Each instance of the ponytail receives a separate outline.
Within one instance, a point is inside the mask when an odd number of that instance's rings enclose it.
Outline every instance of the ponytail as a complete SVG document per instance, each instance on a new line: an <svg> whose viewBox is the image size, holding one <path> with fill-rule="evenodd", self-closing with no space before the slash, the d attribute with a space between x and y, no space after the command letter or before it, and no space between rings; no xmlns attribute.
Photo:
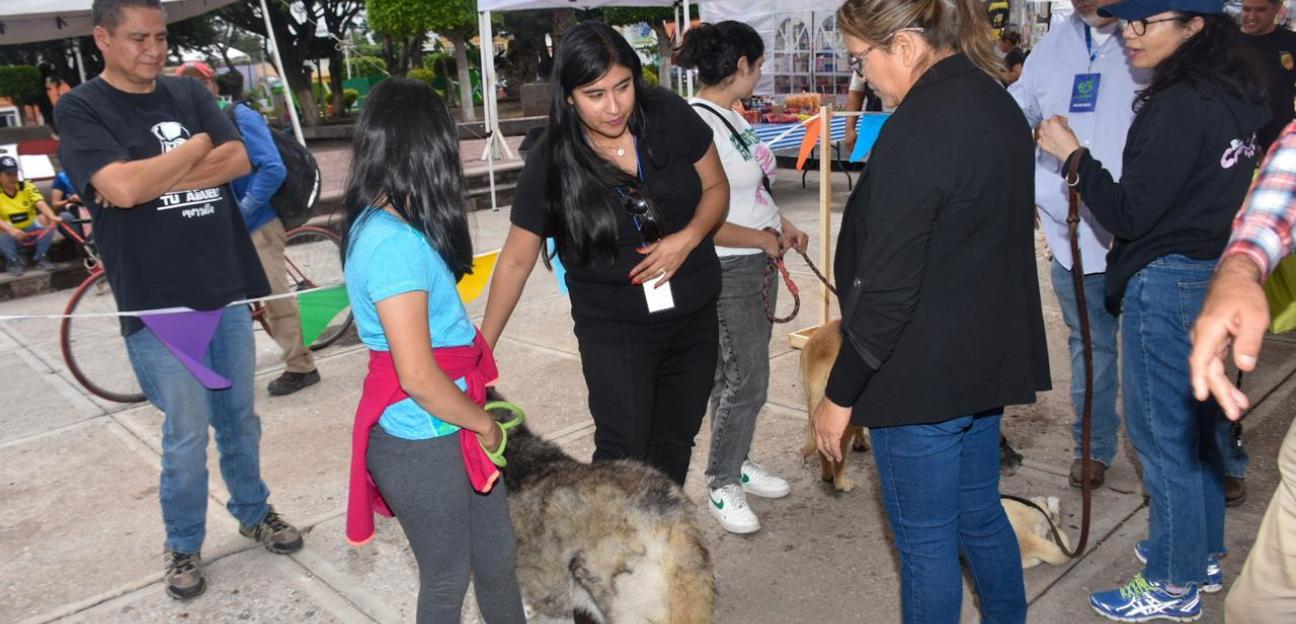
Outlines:
<svg viewBox="0 0 1296 624"><path fill-rule="evenodd" d="M921 35L934 50L962 53L975 65L996 79L1001 79L1005 71L1002 63L993 51L992 33L986 13L979 0L847 0L837 12L838 29L862 40L878 43L904 28L922 28Z"/></svg>

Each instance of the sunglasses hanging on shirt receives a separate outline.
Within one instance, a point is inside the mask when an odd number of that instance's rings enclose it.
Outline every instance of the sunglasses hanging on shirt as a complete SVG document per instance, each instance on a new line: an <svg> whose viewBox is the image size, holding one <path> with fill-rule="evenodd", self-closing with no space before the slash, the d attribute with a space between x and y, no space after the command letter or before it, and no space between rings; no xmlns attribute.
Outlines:
<svg viewBox="0 0 1296 624"><path fill-rule="evenodd" d="M645 246L658 242L662 236L661 223L658 212L652 201L637 189L628 187L617 187L617 191L622 200L622 206L631 218Z"/></svg>

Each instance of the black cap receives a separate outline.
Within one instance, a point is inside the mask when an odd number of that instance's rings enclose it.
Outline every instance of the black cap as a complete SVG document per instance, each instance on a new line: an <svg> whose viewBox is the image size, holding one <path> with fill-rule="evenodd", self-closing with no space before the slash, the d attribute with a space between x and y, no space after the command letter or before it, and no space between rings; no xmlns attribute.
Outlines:
<svg viewBox="0 0 1296 624"><path fill-rule="evenodd" d="M15 173L19 171L18 161L13 157L8 155L0 156L0 173Z"/></svg>

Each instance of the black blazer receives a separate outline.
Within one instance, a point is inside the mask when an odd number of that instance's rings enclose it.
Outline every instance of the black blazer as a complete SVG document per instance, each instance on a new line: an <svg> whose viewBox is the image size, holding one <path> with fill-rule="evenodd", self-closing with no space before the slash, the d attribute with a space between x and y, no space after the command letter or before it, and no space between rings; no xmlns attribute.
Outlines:
<svg viewBox="0 0 1296 624"><path fill-rule="evenodd" d="M1037 391L1051 388L1034 246L1034 142L1026 119L1002 86L960 54L936 63L918 80L881 131L862 179L847 203L834 266L841 289L843 347L830 377L827 394L835 403L854 406L853 422L869 426L935 423L1011 404L1033 403Z"/></svg>

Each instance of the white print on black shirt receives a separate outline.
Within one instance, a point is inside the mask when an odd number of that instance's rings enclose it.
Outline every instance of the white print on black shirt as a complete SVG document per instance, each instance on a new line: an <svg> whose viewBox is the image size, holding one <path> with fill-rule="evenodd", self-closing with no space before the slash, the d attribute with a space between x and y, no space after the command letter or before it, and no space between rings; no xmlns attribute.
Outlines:
<svg viewBox="0 0 1296 624"><path fill-rule="evenodd" d="M151 128L151 132L160 141L162 153L166 153L178 147L182 144L190 137L190 133L181 123L172 121L158 123Z"/></svg>
<svg viewBox="0 0 1296 624"><path fill-rule="evenodd" d="M221 200L222 192L219 187L205 189L177 192L162 195L159 199L158 212L163 211L184 208L180 215L187 218L201 217L215 214L215 208L210 202Z"/></svg>
<svg viewBox="0 0 1296 624"><path fill-rule="evenodd" d="M1244 157L1249 158L1256 156L1259 152L1259 147L1254 132L1251 137L1245 142L1238 139L1234 139L1230 142L1230 146L1225 150L1220 160L1221 167L1228 170L1237 164L1238 160Z"/></svg>

